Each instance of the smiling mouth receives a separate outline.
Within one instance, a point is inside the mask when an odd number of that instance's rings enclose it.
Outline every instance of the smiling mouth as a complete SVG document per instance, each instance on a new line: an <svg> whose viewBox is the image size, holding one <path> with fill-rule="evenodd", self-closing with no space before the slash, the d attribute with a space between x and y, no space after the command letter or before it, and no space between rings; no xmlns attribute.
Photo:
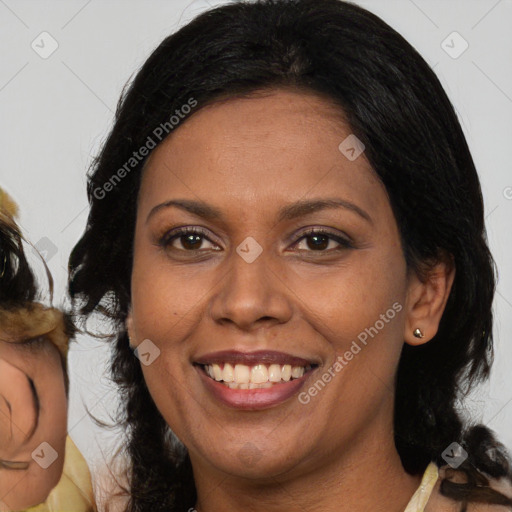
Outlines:
<svg viewBox="0 0 512 512"><path fill-rule="evenodd" d="M249 366L244 364L232 364L227 362L223 363L201 364L199 365L202 370L209 378L218 382L231 389L238 390L264 389L280 385L303 377L317 366L313 364L302 365L282 364L266 364L260 363Z"/></svg>

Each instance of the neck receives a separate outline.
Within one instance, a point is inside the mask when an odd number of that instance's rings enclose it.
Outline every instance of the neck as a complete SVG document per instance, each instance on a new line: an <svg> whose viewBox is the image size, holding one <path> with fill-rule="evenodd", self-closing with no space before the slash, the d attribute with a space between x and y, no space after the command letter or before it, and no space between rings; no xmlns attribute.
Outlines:
<svg viewBox="0 0 512 512"><path fill-rule="evenodd" d="M320 510L324 512L361 512L371 510L375 512L403 512L415 491L420 484L422 475L411 476L405 472L393 441L392 432L389 427L377 433L375 428L359 433L356 438L343 446L350 446L349 451L345 448L335 453L326 454L315 467L298 473L296 468L275 478L267 479L263 482L234 477L225 473L213 471L203 471L199 468L194 468L195 478L198 498L196 508L197 512L233 512L243 510L278 512L288 509L295 503L294 510L298 508L305 511Z"/></svg>

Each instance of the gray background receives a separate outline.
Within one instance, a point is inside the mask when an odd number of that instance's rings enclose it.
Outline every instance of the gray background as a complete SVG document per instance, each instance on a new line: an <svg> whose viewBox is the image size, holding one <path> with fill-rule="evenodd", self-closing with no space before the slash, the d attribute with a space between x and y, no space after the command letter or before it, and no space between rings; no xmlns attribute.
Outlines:
<svg viewBox="0 0 512 512"><path fill-rule="evenodd" d="M63 303L68 254L84 229L87 212L85 172L112 124L114 109L123 86L161 40L200 11L219 2L170 0L134 1L93 0L43 1L0 0L0 149L0 182L21 206L20 223L26 235L44 254L56 281L56 304ZM481 177L486 207L489 240L500 274L495 306L496 361L490 382L472 394L465 407L476 421L483 421L496 431L507 446L512 449L512 268L511 259L512 175L510 168L512 157L512 0L358 0L359 4L379 15L414 45L435 70L456 108ZM109 382L104 367L108 354L103 343L88 337L80 337L69 353L72 378L69 432L90 463L100 468L119 435L97 428L87 416L86 408L104 420L116 407L115 391ZM48 56L53 44L57 49Z"/></svg>

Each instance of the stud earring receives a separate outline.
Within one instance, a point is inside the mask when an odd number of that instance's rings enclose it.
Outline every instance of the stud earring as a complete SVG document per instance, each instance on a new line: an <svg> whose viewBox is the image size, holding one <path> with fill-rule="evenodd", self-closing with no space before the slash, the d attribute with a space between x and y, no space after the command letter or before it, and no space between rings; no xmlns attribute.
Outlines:
<svg viewBox="0 0 512 512"><path fill-rule="evenodd" d="M413 331L413 335L417 338L422 338L425 336L419 328L417 328Z"/></svg>

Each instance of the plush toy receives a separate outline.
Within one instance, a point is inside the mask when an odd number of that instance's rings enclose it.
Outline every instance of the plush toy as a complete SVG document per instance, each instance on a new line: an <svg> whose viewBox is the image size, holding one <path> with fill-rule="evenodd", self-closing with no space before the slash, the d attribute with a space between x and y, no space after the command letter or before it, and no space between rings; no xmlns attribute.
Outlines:
<svg viewBox="0 0 512 512"><path fill-rule="evenodd" d="M96 511L90 476L86 462L67 433L68 374L66 361L69 339L75 334L70 317L58 308L43 305L38 299L38 286L24 250L24 239L16 222L17 206L4 191L0 188L0 512L26 510L33 512L87 512ZM48 269L44 264L52 291L53 284Z"/></svg>

